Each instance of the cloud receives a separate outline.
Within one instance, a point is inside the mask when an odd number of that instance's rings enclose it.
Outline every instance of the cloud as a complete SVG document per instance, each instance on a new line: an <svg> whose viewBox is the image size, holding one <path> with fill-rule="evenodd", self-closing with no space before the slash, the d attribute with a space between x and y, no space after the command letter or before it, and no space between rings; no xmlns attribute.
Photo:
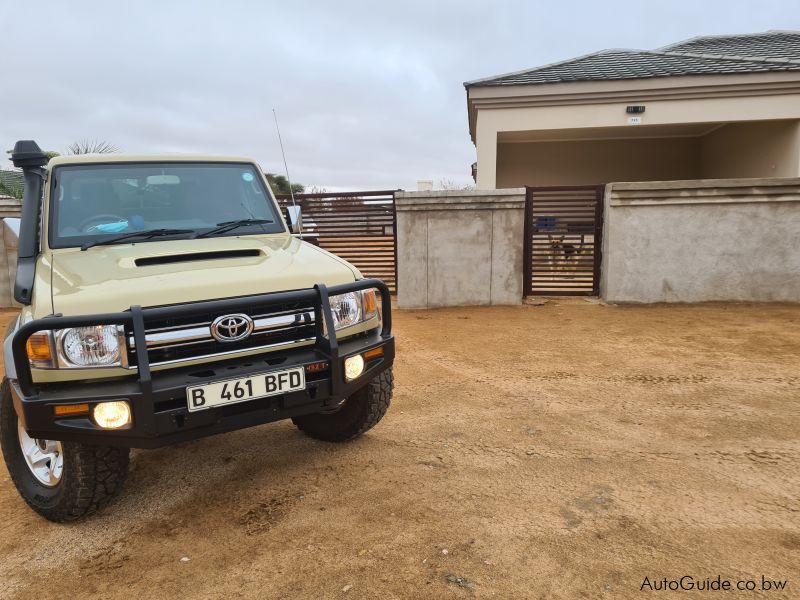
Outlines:
<svg viewBox="0 0 800 600"><path fill-rule="evenodd" d="M132 4L80 1L38 3L35 10L22 1L0 0L2 86L0 90L0 139L9 148L17 138L35 138L44 148L60 150L79 138L105 139L127 152L191 152L254 155L268 171L283 171L271 109L278 112L292 178L303 183L337 189L413 189L417 179L446 179L469 184L469 165L476 157L468 133L463 81L563 59L607 47L651 48L696 35L800 27L795 2L762 2L756 14L750 2L674 2L657 6L624 2L479 2L440 0L397 2L187 2L140 1Z"/></svg>

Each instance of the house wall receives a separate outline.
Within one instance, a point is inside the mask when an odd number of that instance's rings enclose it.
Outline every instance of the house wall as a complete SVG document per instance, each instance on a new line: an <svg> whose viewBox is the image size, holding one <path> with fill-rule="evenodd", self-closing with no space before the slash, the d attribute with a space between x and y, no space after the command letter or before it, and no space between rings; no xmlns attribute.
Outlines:
<svg viewBox="0 0 800 600"><path fill-rule="evenodd" d="M398 192L395 197L397 230L398 307L403 308L421 308L468 305L520 304L522 299L522 281L523 233L525 193L523 188L485 192L465 191L439 192Z"/></svg>
<svg viewBox="0 0 800 600"><path fill-rule="evenodd" d="M800 80L797 73L760 74L675 77L615 82L580 82L531 86L477 87L469 89L470 120L473 126L477 157L477 188L493 189L499 186L498 170L504 170L498 150L498 140L503 141L501 134L519 132L575 131L575 138L581 137L581 130L608 127L629 127L625 107L630 104L646 105L646 112L641 115L641 126L689 124L743 123L800 119ZM793 161L784 173L791 176L800 176L800 161ZM769 173L759 172L758 176L773 176ZM505 178L501 183L512 185Z"/></svg>
<svg viewBox="0 0 800 600"><path fill-rule="evenodd" d="M695 179L701 176L701 148L698 138L659 138L505 143L497 144L497 188L506 188L530 185L589 185L620 181Z"/></svg>
<svg viewBox="0 0 800 600"><path fill-rule="evenodd" d="M789 177L800 176L800 121L793 121L782 121L726 124L703 137L701 150L702 174L703 178Z"/></svg>
<svg viewBox="0 0 800 600"><path fill-rule="evenodd" d="M770 178L651 182L610 184L606 190L601 296L607 301L625 303L725 301L800 301L800 179Z"/></svg>

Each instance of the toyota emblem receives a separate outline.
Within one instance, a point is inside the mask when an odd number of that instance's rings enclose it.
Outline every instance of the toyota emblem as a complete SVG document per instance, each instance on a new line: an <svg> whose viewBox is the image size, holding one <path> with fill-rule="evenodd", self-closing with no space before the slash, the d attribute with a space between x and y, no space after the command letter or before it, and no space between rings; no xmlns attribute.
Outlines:
<svg viewBox="0 0 800 600"><path fill-rule="evenodd" d="M246 339L252 332L254 324L252 319L248 316L244 314L231 314L222 316L214 320L210 328L211 334L218 342L234 342Z"/></svg>

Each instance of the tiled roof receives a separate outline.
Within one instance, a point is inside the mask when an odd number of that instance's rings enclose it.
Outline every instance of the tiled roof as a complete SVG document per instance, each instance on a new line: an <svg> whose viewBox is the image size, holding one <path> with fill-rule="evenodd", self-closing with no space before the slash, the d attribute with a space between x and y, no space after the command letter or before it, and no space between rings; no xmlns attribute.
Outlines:
<svg viewBox="0 0 800 600"><path fill-rule="evenodd" d="M727 74L778 71L800 71L800 32L775 31L751 35L719 36L696 38L653 51L639 50L607 50L568 60L514 73L467 82L466 86L491 86L524 85L578 81L619 80L689 75Z"/></svg>
<svg viewBox="0 0 800 600"><path fill-rule="evenodd" d="M658 49L663 52L676 52L711 55L740 56L794 60L800 60L800 32L794 31L771 31L763 33L740 35L711 36L694 38Z"/></svg>

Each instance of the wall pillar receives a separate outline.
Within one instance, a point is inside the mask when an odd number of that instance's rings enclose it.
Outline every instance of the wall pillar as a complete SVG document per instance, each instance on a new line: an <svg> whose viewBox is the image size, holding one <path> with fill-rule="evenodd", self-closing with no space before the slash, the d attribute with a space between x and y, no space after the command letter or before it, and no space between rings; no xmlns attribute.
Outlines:
<svg viewBox="0 0 800 600"><path fill-rule="evenodd" d="M524 189L476 191L398 192L395 197L397 216L398 304L399 308L424 308L450 306L520 304L522 300L523 232L525 197Z"/></svg>
<svg viewBox="0 0 800 600"><path fill-rule="evenodd" d="M479 118L476 127L476 142L477 172L476 187L480 190L492 190L496 188L497 157L497 129L491 124L487 118Z"/></svg>

